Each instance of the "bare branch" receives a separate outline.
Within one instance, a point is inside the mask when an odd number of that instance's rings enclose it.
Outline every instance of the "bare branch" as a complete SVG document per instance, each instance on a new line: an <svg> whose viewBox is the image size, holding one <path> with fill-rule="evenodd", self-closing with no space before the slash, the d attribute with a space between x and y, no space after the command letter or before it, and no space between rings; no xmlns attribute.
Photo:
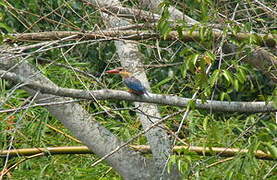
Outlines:
<svg viewBox="0 0 277 180"><path fill-rule="evenodd" d="M71 66L60 63L55 62L41 57L39 57L38 60L43 61L50 63L54 64L53 65L62 67L73 70L86 76L91 78L96 82L102 87L106 87L105 86L102 82L100 82L98 78L87 72L81 70L77 68L75 68Z"/></svg>
<svg viewBox="0 0 277 180"><path fill-rule="evenodd" d="M27 157L26 157L18 162L14 164L8 168L6 169L5 167L1 172L0 170L0 174L1 180L2 180L2 177L8 173L14 168L15 168L20 164L26 161L27 160L38 157L43 156L43 153L37 153L31 156Z"/></svg>
<svg viewBox="0 0 277 180"><path fill-rule="evenodd" d="M108 31L104 30L100 32L88 32L64 31L53 31L49 32L29 33L11 34L10 37L5 40L8 41L42 41L57 40L68 37L72 36L73 37L66 40L74 40L78 39L87 40L97 39L116 40L139 40L158 39L171 40L194 41L201 41L201 33L198 31L182 31L182 37L179 37L179 33L176 31L171 31L166 38L162 37L157 33L146 31L119 31L121 30L115 31ZM232 34L230 33L226 35L232 36L241 41L251 38L259 38L259 41L257 41L257 44L270 46L271 47L276 47L276 42L277 36L273 34L268 34L246 33L240 33ZM224 32L213 30L211 32L214 38L217 39L223 36Z"/></svg>
<svg viewBox="0 0 277 180"><path fill-rule="evenodd" d="M10 109L3 109L5 110L0 109L0 113L4 113L17 112L31 108L36 107L51 106L65 104L70 103L74 103L82 101L80 100L68 100L70 101L55 102L45 103L30 105L16 108Z"/></svg>
<svg viewBox="0 0 277 180"><path fill-rule="evenodd" d="M90 91L74 89L57 87L58 86L52 87L33 81L27 80L21 76L19 76L14 73L9 72L0 70L0 76L5 79L13 81L18 83L20 82L26 84L26 86L35 90L38 90L43 93L51 94L59 96L86 99L92 100L94 99L91 94L98 100L103 100L112 99L132 101L152 103L158 104L178 106L182 107L186 106L191 102L191 98L184 98L176 96L165 95L153 94L149 93L149 96L145 95L139 96L134 95L124 91L104 89L100 90ZM251 113L264 112L276 112L277 110L274 106L272 102L237 102L215 101L211 101L209 100L204 103L198 98L195 102L196 108L216 111L239 112L247 112Z"/></svg>
<svg viewBox="0 0 277 180"><path fill-rule="evenodd" d="M100 7L95 3L92 3L86 0L78 0L81 1L88 5L98 9L99 8L102 12L119 17L131 19L136 20L140 20L148 22L154 22L159 20L160 17L161 16L150 12L138 9L133 9L116 5L117 6L110 4L101 4Z"/></svg>
<svg viewBox="0 0 277 180"><path fill-rule="evenodd" d="M268 13L271 17L276 18L277 14L277 12L274 10L273 10L258 0L253 0L253 1L261 6L258 6L264 10L264 11L268 12Z"/></svg>

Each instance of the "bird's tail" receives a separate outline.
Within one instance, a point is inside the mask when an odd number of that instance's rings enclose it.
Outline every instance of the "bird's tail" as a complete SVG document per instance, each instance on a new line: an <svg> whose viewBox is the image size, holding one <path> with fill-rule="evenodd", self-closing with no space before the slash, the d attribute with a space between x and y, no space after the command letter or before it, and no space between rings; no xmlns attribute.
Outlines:
<svg viewBox="0 0 277 180"><path fill-rule="evenodd" d="M149 93L146 89L144 92L145 95L149 96Z"/></svg>

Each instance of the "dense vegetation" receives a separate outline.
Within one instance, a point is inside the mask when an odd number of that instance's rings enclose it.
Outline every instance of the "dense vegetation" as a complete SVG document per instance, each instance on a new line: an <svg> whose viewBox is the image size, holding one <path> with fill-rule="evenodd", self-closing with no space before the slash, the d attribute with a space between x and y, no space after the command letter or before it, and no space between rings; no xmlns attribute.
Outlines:
<svg viewBox="0 0 277 180"><path fill-rule="evenodd" d="M262 46L270 55L276 53L276 38L273 46L262 42L259 34L276 35L276 5L270 0L260 1L274 12L265 11L262 5L253 1L205 0L187 1L165 1L160 5L161 17L159 21L149 27L145 25L138 29L161 33L160 37L136 41L143 58L144 67L151 86L151 93L173 95L190 98L194 95L204 102L208 100L231 101L246 101L250 102L263 101L277 103L277 94L276 81L265 71L242 59L247 56L258 46ZM276 161L259 159L253 154L257 150L261 150L277 158L277 135L276 114L272 112L255 113L219 112L197 109L191 101L190 106L191 111L186 119L178 136L189 145L207 147L219 147L247 149L249 153L238 153L231 159L214 154L210 156L201 156L196 153L183 150L172 156L169 162L169 171L172 164L176 163L183 177L195 179L277 179ZM121 66L113 41L104 39L81 40L75 40L58 42L45 51L35 52L35 48L24 52L28 62L33 65L52 81L61 87L90 90L107 89L126 90L119 76L104 75L105 70ZM0 42L2 46L17 47L39 43L39 41L12 41L11 34L38 32L65 31L77 31L82 32L103 30L107 28L103 20L98 8L90 6L80 1L52 0L47 1L37 0L12 1L0 0ZM42 106L32 107L22 110L10 112L1 112L3 110L21 107L32 102L32 98L23 89L18 89L16 83L2 79L0 83L0 150L39 147L74 146L82 144L71 137L71 132L67 129ZM121 179L120 175L104 162L94 167L90 166L99 158L92 154L69 154L67 155L50 155L28 159L9 171L3 178L13 179ZM139 133L142 129L140 121L133 110L133 103L121 100L107 100L99 101L101 105L92 101L82 100L80 104L95 117L98 122L123 140L127 140ZM170 19L169 5L174 5L185 14L201 23L191 26L181 19L173 23ZM12 158L0 158L0 167L9 168L27 157L20 156ZM174 133L179 127L183 114L179 114L164 122ZM165 105L159 105L159 110L162 117L185 108ZM199 32L199 40L184 41L182 31ZM236 45L236 51L230 53L223 51L227 42ZM123 6L128 7L139 8L139 1L124 1ZM235 37L237 33L257 33L242 40ZM146 138L142 136L132 142L132 144L147 144ZM172 31L178 31L178 40L167 40ZM223 36L216 38L212 33L214 29L219 29L223 32ZM276 78L276 66L272 66L268 71L274 72ZM103 107L112 110L110 114L103 112ZM83 71L87 73L76 72L75 68ZM137 23L148 24L139 19ZM184 145L177 141L176 145Z"/></svg>

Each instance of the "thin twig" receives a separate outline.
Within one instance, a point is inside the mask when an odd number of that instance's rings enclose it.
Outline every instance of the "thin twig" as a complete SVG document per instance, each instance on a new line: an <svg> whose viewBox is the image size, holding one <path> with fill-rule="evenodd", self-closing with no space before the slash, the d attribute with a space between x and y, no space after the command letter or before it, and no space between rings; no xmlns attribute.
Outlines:
<svg viewBox="0 0 277 180"><path fill-rule="evenodd" d="M157 121L153 124L136 135L134 136L130 139L110 152L98 160L96 161L91 165L92 167L95 166L112 155L118 151L122 148L126 146L131 143L131 142L139 137L144 134L151 130L152 128L160 124L166 120L179 114L185 111L183 110L181 111L179 111L165 117L158 121Z"/></svg>
<svg viewBox="0 0 277 180"><path fill-rule="evenodd" d="M276 19L277 15L277 12L273 10L261 2L257 0L254 0L254 2L260 5L259 7L265 11L269 13L269 15Z"/></svg>
<svg viewBox="0 0 277 180"><path fill-rule="evenodd" d="M39 57L36 59L51 63L52 64L56 66L58 66L73 70L82 74L93 79L94 80L102 87L107 87L100 81L98 81L100 80L91 74L87 72L86 72L74 67L60 63L54 62L54 61Z"/></svg>
<svg viewBox="0 0 277 180"><path fill-rule="evenodd" d="M45 155L43 154L45 153L39 153L34 155L33 155L25 158L16 163L7 169L2 169L4 170L0 172L0 180L1 180L4 175L6 175L10 170L11 172L11 169L15 168L20 164L26 161L27 160L41 156Z"/></svg>
<svg viewBox="0 0 277 180"><path fill-rule="evenodd" d="M77 102L84 101L83 99L81 100L71 100L67 101L55 102L46 103L36 104L28 106L24 106L16 108L10 109L6 109L0 110L0 113L4 113L17 112L30 108L37 107L42 107L49 106L60 105L64 104L73 103Z"/></svg>
<svg viewBox="0 0 277 180"><path fill-rule="evenodd" d="M224 159L211 164L205 167L208 168L209 168L217 165L223 163L234 159L234 157L231 157Z"/></svg>

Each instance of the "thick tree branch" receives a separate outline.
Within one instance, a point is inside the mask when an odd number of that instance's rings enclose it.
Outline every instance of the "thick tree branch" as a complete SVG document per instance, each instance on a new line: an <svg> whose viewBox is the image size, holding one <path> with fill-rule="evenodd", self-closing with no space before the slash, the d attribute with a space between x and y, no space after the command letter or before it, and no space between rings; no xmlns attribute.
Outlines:
<svg viewBox="0 0 277 180"><path fill-rule="evenodd" d="M88 32L66 31L56 31L46 32L30 33L10 34L10 38L6 38L6 41L10 41L14 42L19 41L42 41L57 40L68 37L72 36L72 38L68 38L68 40L74 40L79 39L86 40L91 39L89 40L95 39L118 40L140 40L157 39L172 40L195 41L201 41L201 33L198 31L182 31L182 37L180 37L177 31L170 32L166 38L157 33L146 31L136 31L132 30L128 31L108 31L104 30L100 32ZM277 36L275 35L266 34L246 33L241 33L233 34L229 33L228 35L233 37L240 41L246 40L252 38L257 39L256 43L262 45L266 44L267 46L274 47L276 46L276 42ZM224 32L213 30L211 32L215 40L223 36Z"/></svg>
<svg viewBox="0 0 277 180"><path fill-rule="evenodd" d="M124 91L104 89L100 90L90 91L74 89L48 86L34 81L27 80L21 76L15 74L7 71L0 70L0 77L9 80L19 83L23 83L27 85L24 86L37 90L43 93L49 94L66 97L78 98L85 99L94 100L94 96L98 100L104 100L111 99L132 101L152 103L158 104L178 106L187 106L191 102L191 98L185 98L176 96L153 94L138 96L134 95ZM236 102L216 101L212 101L208 100L205 104L199 98L195 102L195 107L201 109L211 110L216 111L239 112L247 112L251 113L264 112L276 112L277 110L274 106L272 102Z"/></svg>
<svg viewBox="0 0 277 180"><path fill-rule="evenodd" d="M165 129L162 128L163 124L159 126L153 126L145 135L151 148L154 164L152 168L153 175L152 179L179 179L179 173L177 168L170 172L162 171L167 165L167 160L171 153L172 152L169 137ZM137 78L149 89L150 86L145 72L143 68L140 68L140 71L137 71L139 66L143 64L143 58L136 43L125 41L119 40L115 41L116 50L120 60L122 66L125 67L134 72L140 72L135 74L136 79ZM158 107L154 104L143 103L139 102L135 102L135 105L139 107L140 111L145 114L137 113L144 130L145 130L153 125L153 123L158 122L157 118L151 118L156 117L160 118L160 114L158 110ZM129 25L129 23L122 18L118 18L114 16L109 16L106 14L102 13L102 17L107 21L108 26L114 28ZM120 6L120 2L117 0L106 0L105 2L109 4L116 4ZM99 4L100 8L103 8L102 4Z"/></svg>
<svg viewBox="0 0 277 180"><path fill-rule="evenodd" d="M71 104L65 104L54 106L48 106L46 107L51 114L63 123L65 127L69 129L74 135L91 149L98 156L102 157L109 153L109 152L123 144L118 138L109 131L94 120L92 116L83 109L82 106L77 103L73 103ZM151 161L145 158L139 154L133 151L129 148L124 147L106 159L107 163L119 172L125 179L149 179L151 175L150 170L153 165ZM0 77L6 77L10 75L16 75L13 77L17 77L17 82L21 82L22 79L28 78L28 82L36 81L38 84L48 86L48 88L57 88L57 86L30 66L30 65L24 62L18 63L14 60L5 61L0 59L0 65L1 69L10 69L15 73L8 72L6 71L1 73ZM39 102L47 103L55 101L64 101L71 100L68 98L64 98L47 94L40 93L37 97L39 99L46 99ZM28 93L32 95L37 92L26 86L24 88Z"/></svg>
<svg viewBox="0 0 277 180"><path fill-rule="evenodd" d="M112 31L90 32L85 33L72 31L54 31L52 32L29 33L17 34L13 34L13 38L7 39L5 40L10 41L46 41L67 38L67 40L73 40L80 39L84 40L91 39L114 40L140 40L159 39L163 38L158 33L154 33L145 31ZM276 60L276 56L269 52L263 49L259 48L255 48L249 53L240 53L237 46L229 43L225 43L223 47L224 52L239 53L243 57L243 60L257 68L265 74L271 79L275 82L277 82ZM229 34L230 36L234 36L237 40L242 41L250 38L252 39L256 39L256 43L262 45L266 45L272 47L276 47L276 42L277 36L275 35L260 34L250 33L238 33L236 34ZM176 31L171 31L166 38L166 40L172 40L195 41L200 41L201 39L200 33L197 31L189 32L191 31L183 31L181 39ZM220 38L223 36L223 32L214 30L212 34L215 40Z"/></svg>

